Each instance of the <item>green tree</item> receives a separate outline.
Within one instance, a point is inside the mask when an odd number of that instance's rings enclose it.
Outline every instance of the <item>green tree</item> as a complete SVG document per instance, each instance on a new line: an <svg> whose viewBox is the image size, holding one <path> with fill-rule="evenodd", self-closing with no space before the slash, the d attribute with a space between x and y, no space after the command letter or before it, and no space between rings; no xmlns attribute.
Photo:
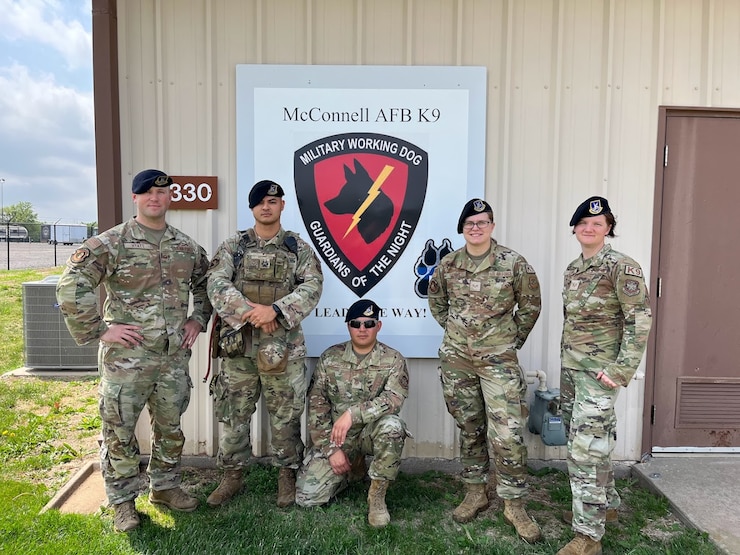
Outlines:
<svg viewBox="0 0 740 555"><path fill-rule="evenodd" d="M39 223L38 216L30 202L26 201L22 201L15 204L4 206L3 211L3 221L16 223Z"/></svg>
<svg viewBox="0 0 740 555"><path fill-rule="evenodd" d="M37 242L40 240L41 228L37 213L35 212L31 203L27 201L22 201L17 203L9 205L3 207L2 216L2 223L5 224L9 223L23 225L28 231L30 240Z"/></svg>
<svg viewBox="0 0 740 555"><path fill-rule="evenodd" d="M92 236L97 234L98 230L98 225L97 221L93 221L95 222L85 222L84 224L87 228L87 233L88 237L92 237Z"/></svg>

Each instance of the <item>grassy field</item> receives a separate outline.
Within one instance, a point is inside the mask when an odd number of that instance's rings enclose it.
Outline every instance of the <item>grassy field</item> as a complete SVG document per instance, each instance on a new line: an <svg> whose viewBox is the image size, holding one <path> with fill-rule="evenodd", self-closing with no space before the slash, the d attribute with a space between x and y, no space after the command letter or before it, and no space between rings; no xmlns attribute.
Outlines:
<svg viewBox="0 0 740 555"><path fill-rule="evenodd" d="M503 520L501 500L493 499L491 507L467 526L454 523L449 514L462 499L462 486L456 477L444 473L402 474L389 490L387 498L392 520L387 529L375 530L367 526L367 484L354 484L329 506L309 510L293 507L283 510L276 508L277 470L256 464L247 472L245 493L217 511L205 506L205 499L218 483L219 472L209 469L186 468L183 487L201 499L201 508L190 514L175 513L149 504L144 483L136 505L142 516L142 527L128 534L113 532L111 511L105 507L93 515L69 515L53 510L39 514L44 505L84 462L96 458L99 423L96 404L97 378L68 380L4 376L0 381L0 553L32 555L71 554L322 554L553 554L571 538L570 527L559 520L563 510L570 508L570 491L566 474L549 468L531 475L532 490L527 508L543 529L544 541L532 546L523 543ZM685 528L670 512L667 501L651 494L629 479L617 483L624 501L619 524L608 527L604 543L605 554L716 554L706 535ZM25 272L0 272L0 320L6 331L1 347L0 371L22 367L21 282L44 278L52 270Z"/></svg>

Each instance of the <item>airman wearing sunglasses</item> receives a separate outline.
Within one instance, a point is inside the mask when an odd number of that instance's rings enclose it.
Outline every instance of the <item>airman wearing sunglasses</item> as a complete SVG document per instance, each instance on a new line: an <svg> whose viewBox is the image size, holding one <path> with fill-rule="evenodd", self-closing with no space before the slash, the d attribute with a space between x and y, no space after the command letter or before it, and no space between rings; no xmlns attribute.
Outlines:
<svg viewBox="0 0 740 555"><path fill-rule="evenodd" d="M405 440L409 434L404 423L398 415L407 396L409 380L406 360L399 352L377 340L377 334L381 330L380 309L372 300L359 300L348 309L345 320L351 340L330 347L320 356L309 391L308 428L313 445L297 477L296 504L305 507L323 505L346 487L352 478L364 479L364 470L358 477L357 467L364 467L364 456L374 457L367 472L371 480L368 498L368 520L370 525L377 528L386 526L391 519L384 499L388 486L397 476Z"/></svg>
<svg viewBox="0 0 740 555"><path fill-rule="evenodd" d="M534 270L521 255L499 244L491 237L495 226L492 207L483 199L471 199L464 207L458 221L457 232L464 234L465 246L444 257L430 280L428 298L431 313L444 330L443 341L439 351L443 394L449 411L460 430L461 460L463 464L462 479L466 487L466 497L453 513L453 520L463 523L470 521L489 504L485 484L489 466L489 445L491 446L497 484L496 492L504 501L504 517L525 541L534 542L541 537L539 528L524 510L524 498L527 492L527 451L522 434L526 414L523 403L527 386L525 377L518 363L517 350L522 347L540 314L541 304L539 283Z"/></svg>

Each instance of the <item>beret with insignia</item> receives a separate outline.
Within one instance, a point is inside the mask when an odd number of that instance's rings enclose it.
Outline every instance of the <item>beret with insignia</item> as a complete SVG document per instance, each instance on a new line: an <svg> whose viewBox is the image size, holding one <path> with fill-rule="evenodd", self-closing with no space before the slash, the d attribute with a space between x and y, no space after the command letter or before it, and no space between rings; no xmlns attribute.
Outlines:
<svg viewBox="0 0 740 555"><path fill-rule="evenodd" d="M491 205L484 200L477 198L475 198L468 201L463 208L458 221L457 230L458 235L463 232L463 225L466 219L471 216L483 213L489 213L492 221L493 219L493 211Z"/></svg>
<svg viewBox="0 0 740 555"><path fill-rule="evenodd" d="M376 320L380 318L380 309L376 303L368 299L361 299L352 304L346 313L345 322L348 322L354 318L363 317L372 318Z"/></svg>
<svg viewBox="0 0 740 555"><path fill-rule="evenodd" d="M162 171L154 169L148 169L140 172L133 178L132 185L132 193L137 194L142 194L147 192L151 187L169 187L173 183L172 178Z"/></svg>
<svg viewBox="0 0 740 555"><path fill-rule="evenodd" d="M569 226L575 226L582 219L588 217L596 216L604 214L610 214L611 212L607 199L599 196L592 196L579 205L575 211L570 221Z"/></svg>
<svg viewBox="0 0 740 555"><path fill-rule="evenodd" d="M250 209L252 209L259 204L265 196L284 197L284 191L280 185L270 180L262 180L255 184L250 191L248 199Z"/></svg>

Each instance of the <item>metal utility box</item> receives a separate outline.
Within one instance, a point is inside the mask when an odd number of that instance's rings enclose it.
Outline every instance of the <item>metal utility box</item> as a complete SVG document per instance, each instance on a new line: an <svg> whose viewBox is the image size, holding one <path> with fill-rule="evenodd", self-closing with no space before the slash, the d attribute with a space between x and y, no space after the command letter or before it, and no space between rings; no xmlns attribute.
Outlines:
<svg viewBox="0 0 740 555"><path fill-rule="evenodd" d="M25 365L30 368L67 370L97 368L98 343L78 347L67 329L56 299L55 289L59 276L49 276L40 281L22 283L23 305L23 325L25 344Z"/></svg>

